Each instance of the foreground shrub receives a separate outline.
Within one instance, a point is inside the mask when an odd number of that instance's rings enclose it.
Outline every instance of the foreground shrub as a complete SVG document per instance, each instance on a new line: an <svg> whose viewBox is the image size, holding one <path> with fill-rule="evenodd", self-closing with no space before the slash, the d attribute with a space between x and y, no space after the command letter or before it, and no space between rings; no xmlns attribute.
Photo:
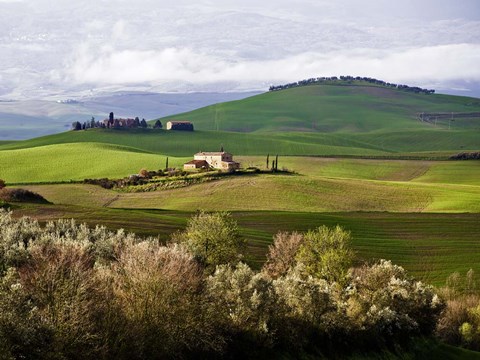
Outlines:
<svg viewBox="0 0 480 360"><path fill-rule="evenodd" d="M125 359L205 358L218 357L267 357L276 352L319 354L328 357L344 355L350 351L365 351L406 344L413 336L431 336L443 304L430 287L408 277L404 269L385 260L373 265L350 270L347 276L343 275L351 255L346 240L349 234L340 229L321 229L305 234L277 234L264 269L259 272L240 262L238 252L243 245L236 224L229 214L196 214L184 232L174 235L180 242L164 246L156 239L139 239L122 231L112 232L98 226L93 229L70 220L51 221L42 228L36 221L26 218L15 220L9 212L0 210L0 354L7 358L90 359L106 358ZM473 345L477 340L479 317L478 303L473 302L443 324L454 327L459 343ZM344 258L329 257L338 245ZM320 264L314 264L312 259L320 259Z"/></svg>
<svg viewBox="0 0 480 360"><path fill-rule="evenodd" d="M217 333L215 325L216 313L202 297L203 289L202 270L190 254L178 246L163 247L151 242L142 242L129 245L121 254L118 261L103 269L101 275L105 283L109 284L111 293L110 314L109 318L116 317L121 319L108 324L109 343L115 357L123 357L141 359L156 359L176 356L180 358L193 351L200 352L220 351L224 345L223 338Z"/></svg>
<svg viewBox="0 0 480 360"><path fill-rule="evenodd" d="M17 272L15 268L10 268L0 282L0 358L5 359L50 359L55 358L54 349L52 345L53 339L53 331L49 326L42 321L42 317L34 303L30 299L31 294L22 285Z"/></svg>
<svg viewBox="0 0 480 360"><path fill-rule="evenodd" d="M30 300L35 306L36 311L41 318L43 325L50 329L52 336L52 349L55 354L62 354L67 358L72 359L91 358L98 353L101 346L101 336L94 320L102 314L102 303L97 304L97 301L103 297L99 292L100 285L95 277L93 266L95 262L93 257L88 250L88 243L72 242L41 242L32 244L29 250L29 258L18 270L21 285L30 296Z"/></svg>
<svg viewBox="0 0 480 360"><path fill-rule="evenodd" d="M346 291L346 298L347 314L352 326L352 330L363 335L364 341L375 340L389 342L410 338L415 335L428 335L432 334L439 316L444 307L444 303L434 292L432 287L409 278L403 268L385 260L381 260L380 262L371 266L364 266L351 272L349 284Z"/></svg>
<svg viewBox="0 0 480 360"><path fill-rule="evenodd" d="M303 241L303 235L295 232L291 233L284 232L280 232L275 235L273 244L269 246L269 251L267 254L267 259L263 267L263 271L271 277L274 278L285 275L288 271L290 269L294 267L296 263L296 256L300 246Z"/></svg>
<svg viewBox="0 0 480 360"><path fill-rule="evenodd" d="M353 261L354 255L353 251L350 247L350 233L344 230L339 225L332 229L323 226L313 231L308 231L304 236L304 240L300 246L296 256L296 260L304 265L307 272L312 276L325 279L329 281L343 282Z"/></svg>
<svg viewBox="0 0 480 360"><path fill-rule="evenodd" d="M449 344L463 347L474 350L480 350L480 296L477 285L478 281L475 272L471 269L467 272L465 277L462 277L460 273L456 272L447 277L446 286L440 289L441 295L448 300L447 305L438 323L436 331L438 337Z"/></svg>
<svg viewBox="0 0 480 360"><path fill-rule="evenodd" d="M271 280L267 278L261 273L256 273L246 264L240 263L234 268L229 265L224 265L218 266L214 274L208 278L207 284L207 288L209 296L213 301L218 309L221 309L221 314L224 326L228 331L236 334L241 333L253 339L257 342L265 346L267 343L271 345L272 340L272 325L273 313L275 310L276 299Z"/></svg>
<svg viewBox="0 0 480 360"><path fill-rule="evenodd" d="M174 241L181 243L196 257L196 259L212 272L214 271L216 265L239 262L246 242L240 237L238 226L230 214L225 212L213 213L200 212L189 220L187 227L184 232L181 232L174 235Z"/></svg>

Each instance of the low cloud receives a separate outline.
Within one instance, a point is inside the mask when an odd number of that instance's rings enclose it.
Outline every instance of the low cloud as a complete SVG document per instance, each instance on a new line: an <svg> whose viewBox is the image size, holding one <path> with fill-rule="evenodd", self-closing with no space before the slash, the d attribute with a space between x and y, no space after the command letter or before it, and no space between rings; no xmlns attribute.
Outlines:
<svg viewBox="0 0 480 360"><path fill-rule="evenodd" d="M204 53L188 48L167 48L160 50L117 50L111 47L104 47L97 50L87 45L80 46L65 73L67 81L79 84L108 85L157 84L177 82L202 85L219 82L234 82L251 86L297 80L311 77L339 75L369 76L394 82L412 82L416 84L440 83L460 79L467 79L480 82L480 45L472 44L453 44L448 45L402 49L379 50L375 49L356 49L323 53L315 52L307 52L274 60L251 60L239 61L232 57L226 57Z"/></svg>

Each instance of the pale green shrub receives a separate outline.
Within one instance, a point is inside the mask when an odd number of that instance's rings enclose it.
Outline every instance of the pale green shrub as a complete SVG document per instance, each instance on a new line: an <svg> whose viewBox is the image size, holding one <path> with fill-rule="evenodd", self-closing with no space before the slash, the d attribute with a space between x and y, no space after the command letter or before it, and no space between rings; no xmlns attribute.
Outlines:
<svg viewBox="0 0 480 360"><path fill-rule="evenodd" d="M237 223L230 214L225 212L213 213L200 212L189 220L187 227L183 232L174 234L173 241L184 244L189 251L194 255L199 262L213 272L216 265L238 262L241 258L242 252L245 246L245 241L240 237Z"/></svg>
<svg viewBox="0 0 480 360"><path fill-rule="evenodd" d="M203 298L203 285L202 270L192 256L181 247L177 245L166 247L147 241L136 244L128 244L121 253L117 261L102 270L102 276L111 287L112 298L111 311L118 311L117 315L124 319L119 329L112 329L116 337L115 344L124 347L118 352L130 354L134 358L164 358L176 353L179 358L184 353L190 351L220 351L224 345L224 340L215 329L215 314ZM113 326L120 326L114 322Z"/></svg>
<svg viewBox="0 0 480 360"><path fill-rule="evenodd" d="M227 265L218 266L214 274L208 277L207 282L207 290L210 297L220 311L221 310L224 321L229 322L233 332L243 331L264 342L271 342L273 333L272 324L273 314L276 310L276 299L271 280L262 273L256 273L247 265L243 263L239 263L234 267Z"/></svg>
<svg viewBox="0 0 480 360"><path fill-rule="evenodd" d="M303 241L299 248L296 258L298 262L304 264L307 273L315 277L322 278L330 282L343 282L353 261L354 255L353 251L350 247L350 242L351 238L350 233L344 230L339 225L332 229L322 226L313 231L308 231L304 236Z"/></svg>
<svg viewBox="0 0 480 360"><path fill-rule="evenodd" d="M351 272L350 281L346 291L347 314L351 320L351 324L358 330L373 331L387 335L400 334L430 334L433 330L439 315L444 307L444 303L435 293L432 287L409 278L403 268L385 260L381 260L380 262L371 266L364 266Z"/></svg>

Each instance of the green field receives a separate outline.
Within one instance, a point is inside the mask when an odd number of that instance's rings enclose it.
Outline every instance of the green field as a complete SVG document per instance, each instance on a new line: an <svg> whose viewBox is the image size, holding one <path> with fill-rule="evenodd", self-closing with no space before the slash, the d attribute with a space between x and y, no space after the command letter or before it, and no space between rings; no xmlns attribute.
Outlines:
<svg viewBox="0 0 480 360"><path fill-rule="evenodd" d="M480 112L480 100L474 98L440 95L412 94L393 89L374 86L315 85L267 93L237 101L219 104L163 119L164 125L168 119L187 119L193 122L197 131L193 132L136 129L128 131L95 129L51 135L29 140L0 144L0 150L18 150L50 145L77 143L97 143L117 145L134 149L138 152L146 152L175 157L187 157L198 151L214 151L222 146L233 154L252 155L280 154L285 155L406 157L445 157L461 151L480 149L480 119L458 118L448 126L440 122L438 126L418 120L418 114L422 112ZM61 162L61 152L57 151L57 160Z"/></svg>
<svg viewBox="0 0 480 360"><path fill-rule="evenodd" d="M249 261L259 267L274 233L280 230L307 230L323 224L344 226L354 234L354 246L362 260L388 258L405 267L415 275L439 286L452 271L466 272L470 268L480 271L478 260L480 253L480 161L445 161L450 155L464 151L478 151L480 147L480 119L459 118L452 122L440 121L437 126L417 120L418 112L480 112L480 99L442 95L415 94L374 86L315 85L268 93L233 102L219 104L169 118L191 120L197 130L193 132L136 129L131 131L95 129L57 134L23 141L0 143L0 177L10 184L19 184L41 194L54 205L16 205L17 215L28 214L43 220L72 217L91 224L102 223L112 228L125 228L143 235L159 234L165 241L170 233L185 226L187 218L198 209L232 211L249 241ZM222 146L245 166L266 167L266 155L270 153L270 162L279 153L279 167L293 170L294 174L268 174L225 177L215 181L177 189L138 193L119 192L72 182L90 178L120 178L136 173L141 169L156 170L164 168L167 155L170 167L179 167L197 151L216 151Z"/></svg>

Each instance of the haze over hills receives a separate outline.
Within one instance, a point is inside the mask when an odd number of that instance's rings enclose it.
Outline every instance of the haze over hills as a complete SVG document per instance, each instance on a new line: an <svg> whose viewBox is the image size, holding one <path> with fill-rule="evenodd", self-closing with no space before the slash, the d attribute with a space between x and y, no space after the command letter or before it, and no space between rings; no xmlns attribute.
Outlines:
<svg viewBox="0 0 480 360"><path fill-rule="evenodd" d="M224 93L172 93L166 94L142 92L119 92L102 94L95 96L88 96L72 99L59 96L55 99L45 100L34 100L0 101L0 140L21 140L70 130L72 122L77 121L83 122L91 119L92 115L97 119L104 119L112 111L120 117L138 117L147 119L184 112L215 103L234 100L258 94L258 92Z"/></svg>

